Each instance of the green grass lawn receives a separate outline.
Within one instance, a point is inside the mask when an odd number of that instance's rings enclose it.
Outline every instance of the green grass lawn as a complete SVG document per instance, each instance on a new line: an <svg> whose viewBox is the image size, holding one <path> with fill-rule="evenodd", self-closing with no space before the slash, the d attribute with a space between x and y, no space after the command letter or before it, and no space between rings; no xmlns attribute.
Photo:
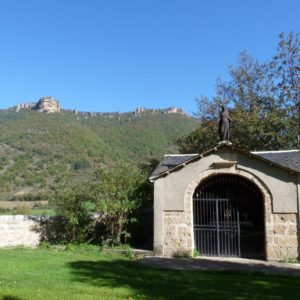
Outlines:
<svg viewBox="0 0 300 300"><path fill-rule="evenodd" d="M52 249L20 250L0 250L0 299L7 300L30 299L120 299L291 299L299 299L300 291L300 277L268 276L260 274L233 272L214 272L171 270L155 269L146 267L125 257L109 254L104 254L93 248L89 249L78 248L74 250L56 251Z"/></svg>

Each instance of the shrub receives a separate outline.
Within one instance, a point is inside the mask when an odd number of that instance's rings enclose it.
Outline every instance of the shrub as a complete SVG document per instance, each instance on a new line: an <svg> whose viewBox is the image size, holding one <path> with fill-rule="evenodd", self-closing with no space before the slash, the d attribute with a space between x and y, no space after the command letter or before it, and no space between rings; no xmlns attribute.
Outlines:
<svg viewBox="0 0 300 300"><path fill-rule="evenodd" d="M0 207L0 214L11 214L12 212L12 210L8 208L6 208Z"/></svg>
<svg viewBox="0 0 300 300"><path fill-rule="evenodd" d="M139 170L123 164L108 168L107 167L97 170L95 182L68 185L67 183L60 184L56 187L52 202L57 212L65 221L64 230L66 231L65 238L67 242L78 242L95 241L99 242L103 245L118 245L126 241L129 236L127 229L128 224L136 220L132 215L142 202L142 195L140 187L145 178Z"/></svg>
<svg viewBox="0 0 300 300"><path fill-rule="evenodd" d="M13 214L18 215L30 215L32 214L32 210L31 207L25 204L23 204L17 207L13 210Z"/></svg>
<svg viewBox="0 0 300 300"><path fill-rule="evenodd" d="M144 177L139 170L131 166L122 164L117 165L109 168L107 167L98 170L97 175L98 182L93 185L93 191L95 198L96 210L99 214L98 217L98 221L102 226L103 231L101 233L100 239L102 244L111 245L117 245L122 242L126 242L127 238L130 236L127 230L127 225L137 220L131 215L141 204L142 202L140 186L144 181Z"/></svg>
<svg viewBox="0 0 300 300"><path fill-rule="evenodd" d="M90 213L95 206L89 200L89 185L86 183L80 183L82 184L72 185L67 187L65 184L59 185L56 190L51 202L52 202L59 216L63 217L64 221L64 227L65 233L64 238L64 242L76 242L80 243L85 242L94 230L95 224L95 220Z"/></svg>
<svg viewBox="0 0 300 300"><path fill-rule="evenodd" d="M73 166L74 170L82 170L86 169L90 167L90 162L88 160L82 159L80 160L76 160L78 161L74 162Z"/></svg>

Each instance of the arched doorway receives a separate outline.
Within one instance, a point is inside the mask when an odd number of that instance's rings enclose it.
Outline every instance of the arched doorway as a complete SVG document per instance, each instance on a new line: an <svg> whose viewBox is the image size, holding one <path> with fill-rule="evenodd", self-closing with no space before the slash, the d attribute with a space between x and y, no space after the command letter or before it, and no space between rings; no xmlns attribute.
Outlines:
<svg viewBox="0 0 300 300"><path fill-rule="evenodd" d="M261 192L256 185L247 179L241 176L229 174L212 175L201 182L195 190L193 197L194 240L196 249L201 255L214 256L231 256L253 258L265 258L264 209L263 197Z"/></svg>

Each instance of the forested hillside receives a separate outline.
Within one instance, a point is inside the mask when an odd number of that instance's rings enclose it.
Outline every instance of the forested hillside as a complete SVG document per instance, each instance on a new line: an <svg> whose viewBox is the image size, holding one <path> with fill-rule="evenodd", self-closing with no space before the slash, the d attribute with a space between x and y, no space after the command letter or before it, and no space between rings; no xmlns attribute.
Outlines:
<svg viewBox="0 0 300 300"><path fill-rule="evenodd" d="M48 192L56 179L66 174L74 181L88 180L94 174L93 169L104 164L112 164L118 161L122 161L137 165L155 159L159 159L165 153L173 153L178 151L176 143L177 139L188 134L197 128L198 122L193 118L179 113L167 114L163 111L147 111L137 115L132 113L117 114L87 114L64 110L60 113L46 114L29 109L25 109L18 112L7 110L0 110L0 200L10 200L23 199L32 200L47 199Z"/></svg>

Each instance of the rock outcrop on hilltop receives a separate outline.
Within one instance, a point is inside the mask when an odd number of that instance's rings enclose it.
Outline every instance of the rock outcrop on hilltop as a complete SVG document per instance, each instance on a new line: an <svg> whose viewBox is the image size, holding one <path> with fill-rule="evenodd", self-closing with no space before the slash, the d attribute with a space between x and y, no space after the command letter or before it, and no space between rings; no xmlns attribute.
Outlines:
<svg viewBox="0 0 300 300"><path fill-rule="evenodd" d="M172 108L167 109L167 114L179 114L186 115L186 114L183 110L183 109L175 107L170 107Z"/></svg>
<svg viewBox="0 0 300 300"><path fill-rule="evenodd" d="M56 113L60 112L60 108L59 103L54 97L50 97L42 97L37 103L34 109L40 112L51 113Z"/></svg>
<svg viewBox="0 0 300 300"><path fill-rule="evenodd" d="M103 118L120 118L120 115L130 115L136 118L144 115L173 114L178 114L187 116L183 109L176 107L172 107L161 109L148 109L144 107L137 107L134 111L122 113L116 112L84 112L73 110L71 111L77 116L77 120L82 118L86 119L100 116ZM22 103L8 109L18 112L24 110L35 110L40 112L49 113L57 113L61 112L59 101L55 98L51 96L41 97L37 103Z"/></svg>
<svg viewBox="0 0 300 300"><path fill-rule="evenodd" d="M33 109L36 105L36 103L21 103L16 106L15 107L15 111L18 112L21 110L28 109Z"/></svg>

